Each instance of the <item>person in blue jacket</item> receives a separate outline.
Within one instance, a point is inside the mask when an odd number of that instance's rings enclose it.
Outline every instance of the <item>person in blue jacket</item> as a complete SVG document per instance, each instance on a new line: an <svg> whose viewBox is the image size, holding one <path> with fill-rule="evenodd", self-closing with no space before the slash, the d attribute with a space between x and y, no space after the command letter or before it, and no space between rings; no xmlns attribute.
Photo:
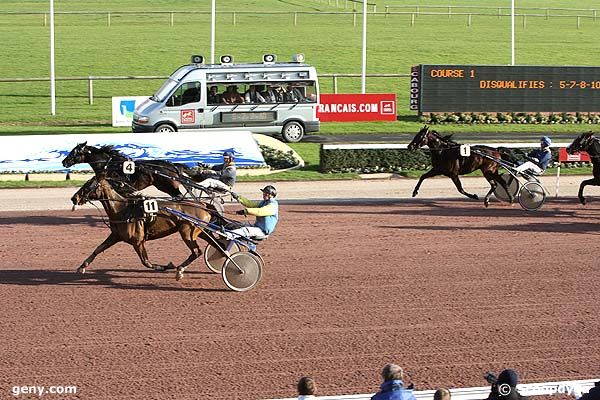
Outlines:
<svg viewBox="0 0 600 400"><path fill-rule="evenodd" d="M521 172L530 171L537 175L541 175L545 170L551 161L552 160L552 156L550 148L551 143L551 139L547 136L543 136L540 140L540 148L533 151L527 154L528 161L522 164L516 168L516 171Z"/></svg>
<svg viewBox="0 0 600 400"><path fill-rule="evenodd" d="M386 364L382 370L381 374L383 382L380 386L380 391L373 396L370 400L416 400L414 395L412 389L405 387L403 380L403 371L401 367L395 364Z"/></svg>
<svg viewBox="0 0 600 400"><path fill-rule="evenodd" d="M260 238L265 237L273 232L278 222L278 203L275 198L278 193L273 185L268 185L261 189L263 196L263 201L253 201L246 198L235 193L231 193L232 197L239 201L245 208L236 212L239 215L252 215L256 216L256 220L254 224L248 224L238 229L233 230L232 233L250 238Z"/></svg>

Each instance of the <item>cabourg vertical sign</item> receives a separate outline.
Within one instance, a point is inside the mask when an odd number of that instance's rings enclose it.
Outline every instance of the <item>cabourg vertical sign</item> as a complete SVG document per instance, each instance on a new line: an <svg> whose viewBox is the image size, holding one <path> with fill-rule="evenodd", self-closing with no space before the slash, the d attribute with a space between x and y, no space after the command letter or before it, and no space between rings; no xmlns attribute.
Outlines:
<svg viewBox="0 0 600 400"><path fill-rule="evenodd" d="M411 70L410 83L410 95L409 108L410 110L419 111L420 89L420 66L412 66Z"/></svg>

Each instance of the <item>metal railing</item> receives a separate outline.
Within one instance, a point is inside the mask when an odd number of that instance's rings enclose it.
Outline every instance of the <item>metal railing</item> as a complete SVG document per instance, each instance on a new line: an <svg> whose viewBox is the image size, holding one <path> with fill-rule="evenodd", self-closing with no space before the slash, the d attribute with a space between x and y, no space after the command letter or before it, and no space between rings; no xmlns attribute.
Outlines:
<svg viewBox="0 0 600 400"><path fill-rule="evenodd" d="M490 6L448 5L385 5L385 11L388 12L395 9L403 10L410 9L419 14L420 10L443 9L447 9L447 14L452 14L452 10L474 10L489 10L495 12L482 13L486 15L502 15L504 11L510 12L511 7L505 6ZM530 10L537 11L546 11L543 15L548 18L552 16L564 16L564 14L552 14L552 12L556 11L560 13L565 12L589 12L591 17L596 18L598 13L598 9L568 8L538 7L515 7L515 11L519 10L526 11ZM522 15L527 13L521 12Z"/></svg>
<svg viewBox="0 0 600 400"><path fill-rule="evenodd" d="M505 12L508 8L504 7L460 6L385 6L385 12L377 12L375 4L372 11L367 12L369 16L411 15L411 26L414 26L415 17L419 15L430 15L445 16L449 18L456 16L468 16L468 26L470 26L472 16L493 16L498 18L511 16L510 12ZM261 12L251 11L220 11L219 16L230 14L232 26L236 26L240 15L281 15L290 17L294 26L299 24L299 15L315 15L319 16L330 15L352 16L353 26L357 26L357 14L361 13L355 9L351 11L265 11ZM524 20L528 17L542 17L546 19L555 18L576 18L578 30L582 19L590 19L595 20L600 17L597 9L582 9L529 7L530 8L519 8L519 10L529 10L546 11L542 13L526 13L522 12L515 14ZM206 11L73 11L69 12L63 11L54 13L60 15L105 15L107 27L112 25L112 19L116 16L141 15L167 15L169 26L175 26L175 14L190 15L211 15ZM7 15L43 15L43 25L48 26L48 12L0 12L0 16ZM585 11L591 13L590 15L560 14L551 14L550 10L557 11ZM497 12L457 12L457 10L493 10ZM442 9L447 9L444 12L421 11L431 9ZM413 11L392 11L395 9L403 9L407 10L414 9Z"/></svg>
<svg viewBox="0 0 600 400"><path fill-rule="evenodd" d="M57 81L88 81L88 101L90 105L94 105L94 81L113 80L164 80L168 78L168 76L88 76L84 77L58 77L54 79ZM332 78L333 93L338 93L338 78L359 78L363 76L361 74L341 73L339 74L319 74L320 79L327 78ZM35 82L49 82L51 78L47 77L42 78L0 78L0 83L12 83ZM395 74L376 73L372 74L366 74L366 78L409 78L411 74Z"/></svg>

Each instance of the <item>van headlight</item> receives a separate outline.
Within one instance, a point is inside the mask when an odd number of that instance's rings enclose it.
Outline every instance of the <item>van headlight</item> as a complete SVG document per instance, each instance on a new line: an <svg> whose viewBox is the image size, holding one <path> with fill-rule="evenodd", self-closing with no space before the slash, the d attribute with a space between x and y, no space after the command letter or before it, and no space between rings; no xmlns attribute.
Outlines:
<svg viewBox="0 0 600 400"><path fill-rule="evenodd" d="M149 117L147 116L141 115L137 113L134 113L133 118L134 121L140 123L148 123L149 119Z"/></svg>

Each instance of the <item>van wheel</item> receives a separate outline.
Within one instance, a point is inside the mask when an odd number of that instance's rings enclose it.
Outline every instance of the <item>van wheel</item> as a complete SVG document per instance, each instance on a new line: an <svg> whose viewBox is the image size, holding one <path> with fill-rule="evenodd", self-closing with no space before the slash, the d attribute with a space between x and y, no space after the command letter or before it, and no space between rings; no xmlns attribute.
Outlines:
<svg viewBox="0 0 600 400"><path fill-rule="evenodd" d="M168 124L162 124L158 126L157 126L154 132L171 133L175 132L176 130L174 127Z"/></svg>
<svg viewBox="0 0 600 400"><path fill-rule="evenodd" d="M304 135L304 129L302 125L297 122L293 121L285 124L282 130L282 134L284 141L289 142L295 143L296 142L300 142Z"/></svg>

